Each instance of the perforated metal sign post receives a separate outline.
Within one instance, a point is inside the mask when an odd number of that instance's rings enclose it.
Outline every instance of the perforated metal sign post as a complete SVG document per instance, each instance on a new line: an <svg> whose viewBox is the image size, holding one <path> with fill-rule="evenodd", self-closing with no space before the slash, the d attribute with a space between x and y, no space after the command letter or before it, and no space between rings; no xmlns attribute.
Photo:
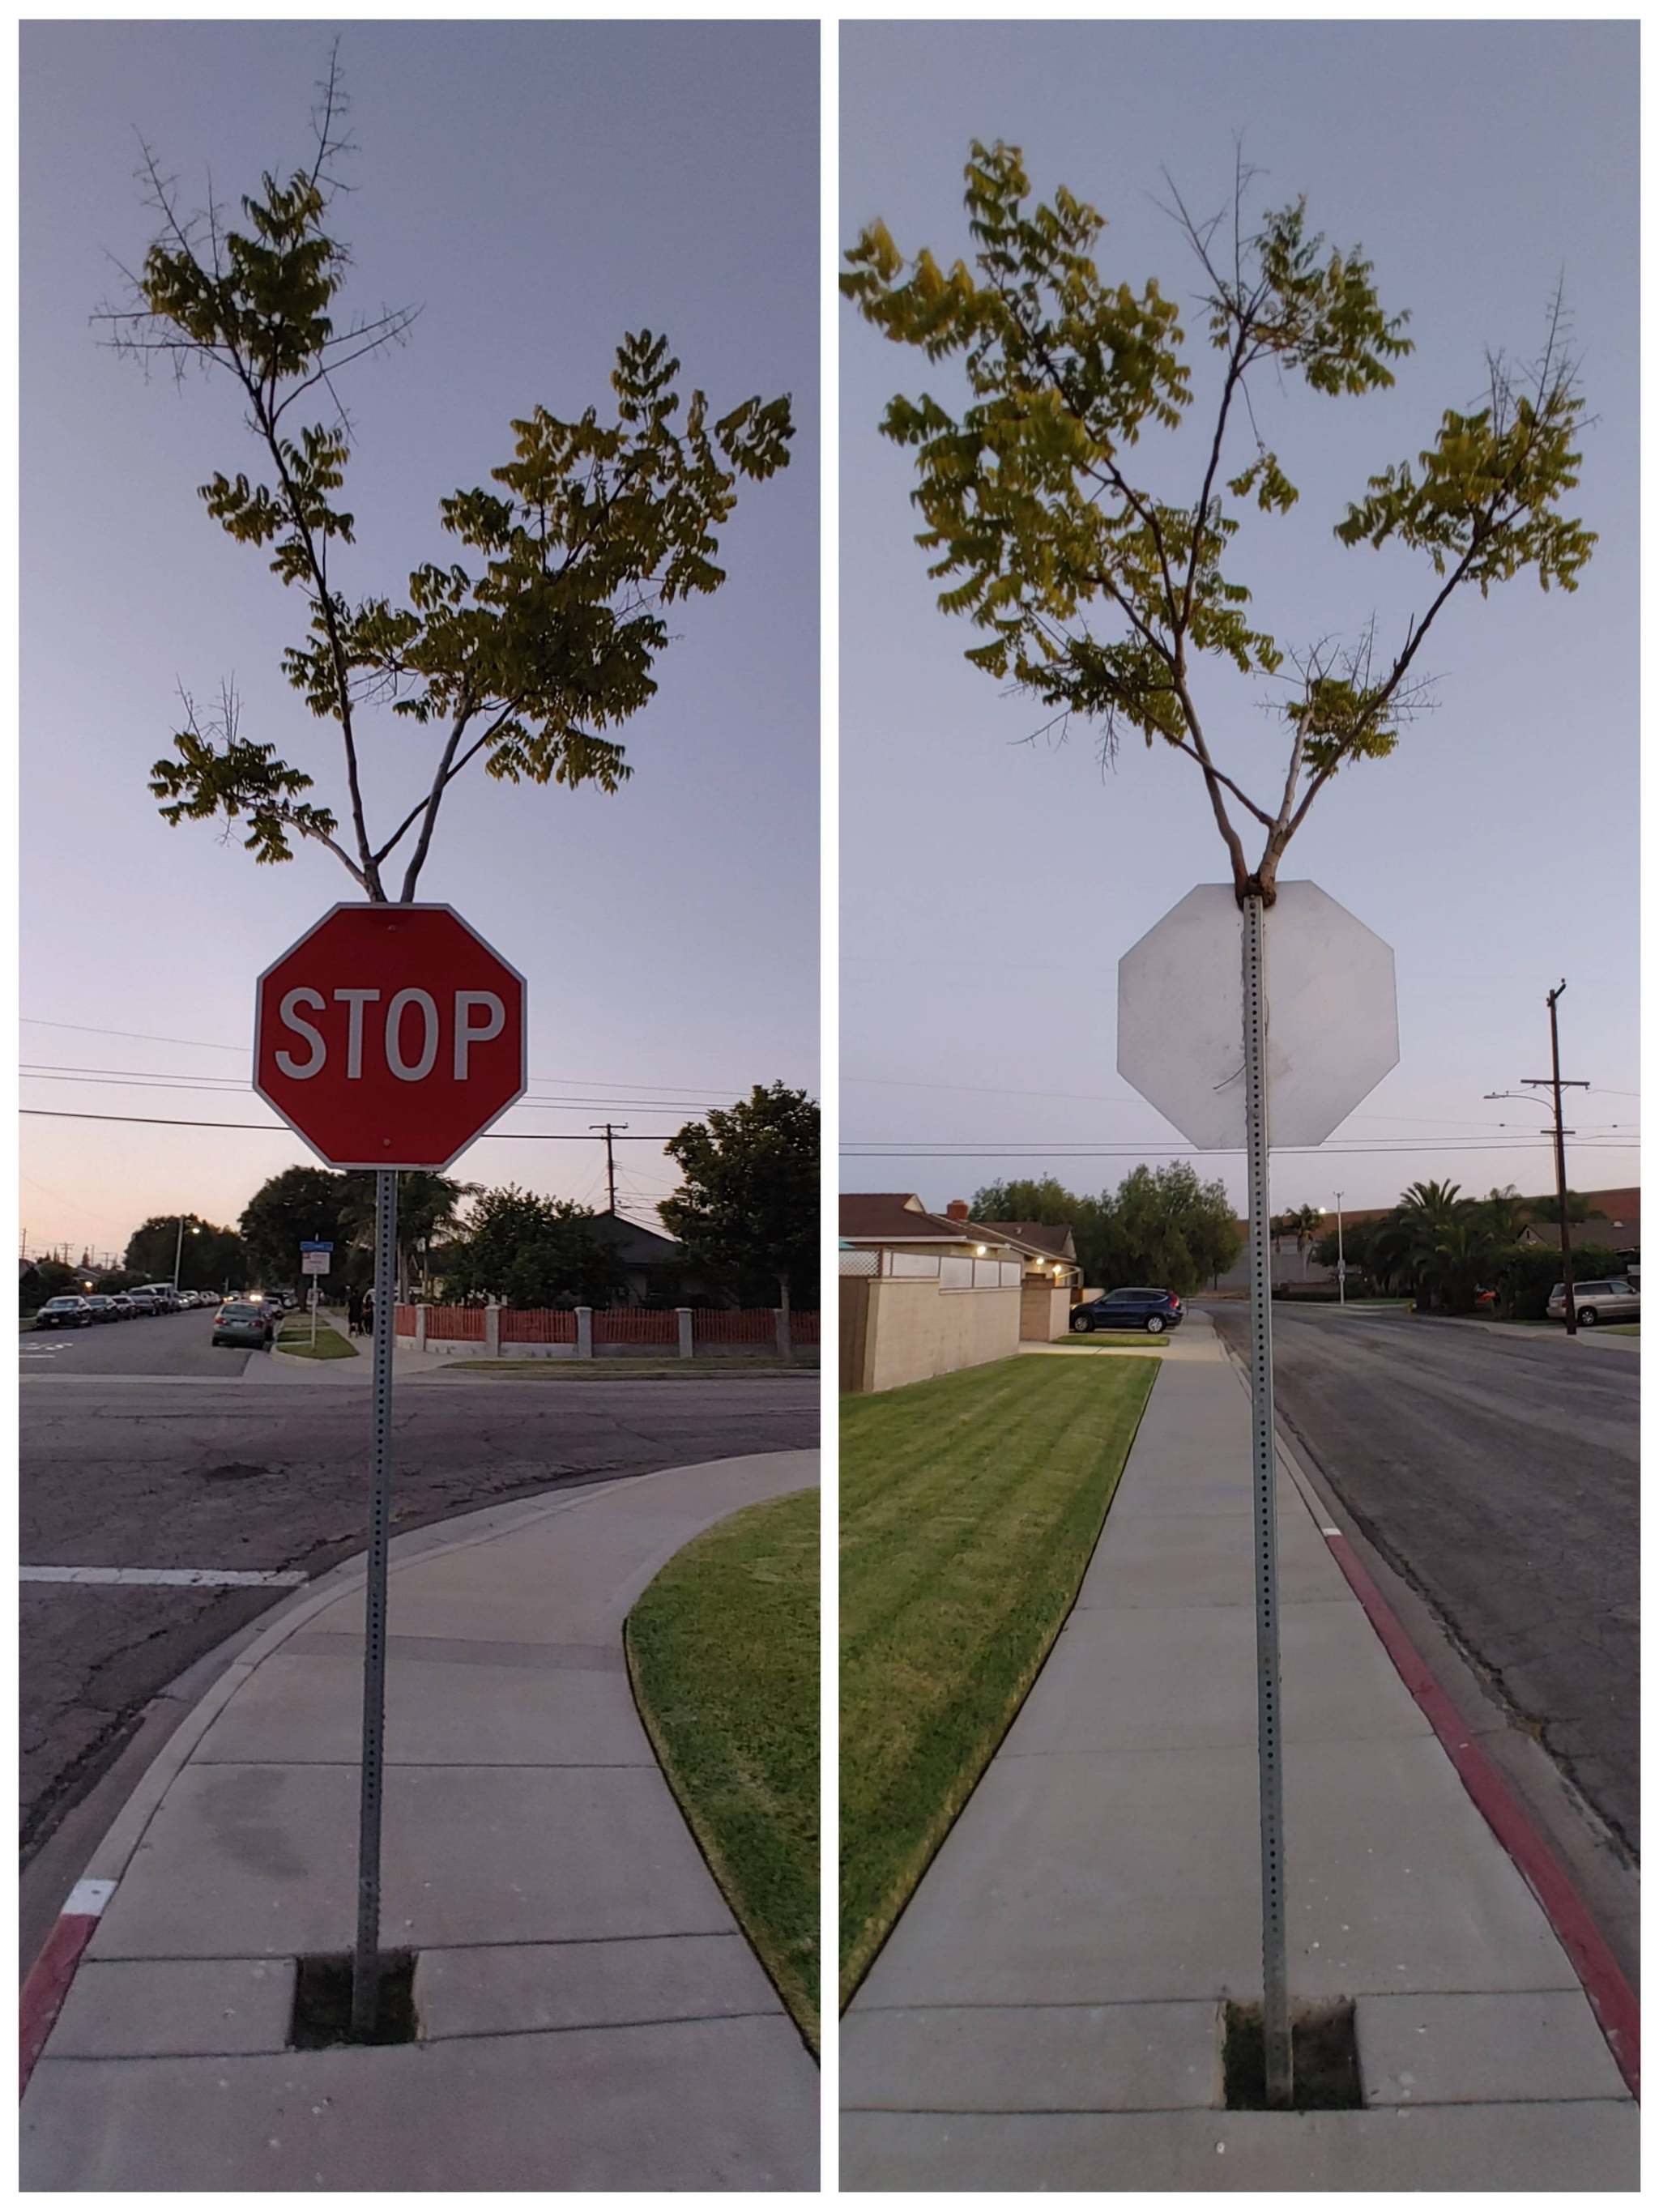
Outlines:
<svg viewBox="0 0 1659 2212"><path fill-rule="evenodd" d="M1270 1145L1319 1145L1398 1060L1398 1040L1392 951L1314 884L1282 883L1270 918L1259 897L1239 902L1231 885L1197 886L1121 959L1119 970L1118 1071L1199 1148L1246 1152L1249 1238L1253 1526L1256 1628L1264 2051L1267 2103L1284 2109L1294 2100L1286 1947L1270 1255Z"/></svg>
<svg viewBox="0 0 1659 2212"><path fill-rule="evenodd" d="M398 1175L403 1170L441 1171L525 1092L526 1079L525 979L447 905L337 904L263 973L257 987L253 1087L331 1167L374 1170L376 1194L370 1519L367 1578L357 1906L351 2005L351 2031L361 2038L374 2031L378 2010L391 1423L396 1332Z"/></svg>

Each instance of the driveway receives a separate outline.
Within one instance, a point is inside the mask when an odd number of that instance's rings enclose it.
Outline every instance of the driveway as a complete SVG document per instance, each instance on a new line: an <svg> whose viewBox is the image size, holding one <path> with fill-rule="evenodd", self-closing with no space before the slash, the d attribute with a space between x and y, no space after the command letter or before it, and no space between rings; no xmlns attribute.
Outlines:
<svg viewBox="0 0 1659 2212"><path fill-rule="evenodd" d="M1273 1315L1279 1413L1372 1543L1429 1601L1592 1806L1633 1853L1639 1850L1639 1358L1628 1344L1442 1324L1399 1313L1300 1312L1279 1304ZM1242 1304L1207 1309L1235 1351L1247 1348L1248 1310Z"/></svg>

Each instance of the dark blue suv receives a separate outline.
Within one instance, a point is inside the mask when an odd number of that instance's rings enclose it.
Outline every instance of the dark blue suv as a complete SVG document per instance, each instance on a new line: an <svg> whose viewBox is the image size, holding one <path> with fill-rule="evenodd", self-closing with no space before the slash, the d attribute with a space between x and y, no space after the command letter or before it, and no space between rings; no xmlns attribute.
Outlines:
<svg viewBox="0 0 1659 2212"><path fill-rule="evenodd" d="M1185 1316L1182 1303L1176 1294L1162 1288L1128 1287L1114 1291L1073 1308L1069 1321L1073 1333L1089 1333L1100 1328L1141 1329L1156 1336L1178 1325Z"/></svg>

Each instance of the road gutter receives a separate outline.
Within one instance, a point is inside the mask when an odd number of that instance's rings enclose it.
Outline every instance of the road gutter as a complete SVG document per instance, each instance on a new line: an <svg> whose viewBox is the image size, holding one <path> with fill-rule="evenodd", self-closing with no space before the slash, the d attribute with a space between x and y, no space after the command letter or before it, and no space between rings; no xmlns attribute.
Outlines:
<svg viewBox="0 0 1659 2212"><path fill-rule="evenodd" d="M1616 1838L1534 1738L1517 1728L1439 1617L1360 1532L1303 1439L1291 1437L1282 1414L1276 1423L1278 1455L1403 1681L1431 1724L1465 1788L1532 1891L1568 1956L1632 2094L1639 2098L1639 1898L1632 1893L1640 1879ZM1249 1380L1239 1355L1217 1331L1243 1388Z"/></svg>

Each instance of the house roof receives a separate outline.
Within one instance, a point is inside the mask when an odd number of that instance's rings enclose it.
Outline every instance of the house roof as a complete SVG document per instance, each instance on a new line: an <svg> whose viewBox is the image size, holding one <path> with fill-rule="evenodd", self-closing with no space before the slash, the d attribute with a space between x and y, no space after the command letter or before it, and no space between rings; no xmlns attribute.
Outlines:
<svg viewBox="0 0 1659 2212"><path fill-rule="evenodd" d="M980 1225L1000 1237L1066 1261L1074 1261L1077 1256L1071 1225L1020 1222L988 1222Z"/></svg>
<svg viewBox="0 0 1659 2212"><path fill-rule="evenodd" d="M684 1248L678 1243L609 1211L594 1215L587 1224L595 1239L611 1247L625 1263L638 1266L680 1266L684 1261Z"/></svg>
<svg viewBox="0 0 1659 2212"><path fill-rule="evenodd" d="M938 1242L943 1239L963 1243L981 1241L980 1225L928 1213L915 1193L855 1194L843 1194L840 1200L840 1229L842 1236L857 1240L899 1242L912 1241Z"/></svg>
<svg viewBox="0 0 1659 2212"><path fill-rule="evenodd" d="M1634 1214L1618 1218L1569 1224L1569 1243L1572 1249L1586 1247L1619 1251L1640 1249L1639 1217ZM1527 1224L1521 1233L1522 1241L1559 1249L1559 1225L1556 1223L1535 1218Z"/></svg>

